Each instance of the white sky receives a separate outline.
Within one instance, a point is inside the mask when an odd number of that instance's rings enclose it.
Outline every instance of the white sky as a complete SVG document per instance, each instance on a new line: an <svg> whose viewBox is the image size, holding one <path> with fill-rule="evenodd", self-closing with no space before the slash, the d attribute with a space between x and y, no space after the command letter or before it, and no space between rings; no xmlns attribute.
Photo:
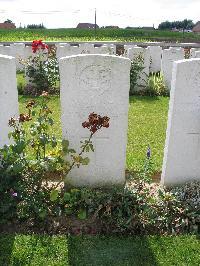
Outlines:
<svg viewBox="0 0 200 266"><path fill-rule="evenodd" d="M22 25L43 23L47 28L65 28L76 27L79 22L85 22L94 23L94 9L97 8L97 23L99 26L112 25L117 25L121 27L132 26L152 26L153 24L157 27L160 22L167 20L171 21L176 20L191 19L195 22L200 21L200 0L121 0L69 0L56 0L52 1L42 0L0 0L0 23L7 19L11 19L17 26Z"/></svg>

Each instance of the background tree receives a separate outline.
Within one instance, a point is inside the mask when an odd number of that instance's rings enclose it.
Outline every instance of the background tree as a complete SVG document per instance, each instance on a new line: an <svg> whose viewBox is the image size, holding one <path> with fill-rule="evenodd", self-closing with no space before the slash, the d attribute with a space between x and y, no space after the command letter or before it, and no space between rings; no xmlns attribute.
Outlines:
<svg viewBox="0 0 200 266"><path fill-rule="evenodd" d="M174 28L181 30L182 29L183 31L191 29L194 27L194 24L192 20L185 19L182 21L174 21L172 22L166 21L159 24L158 29L163 30L172 30Z"/></svg>
<svg viewBox="0 0 200 266"><path fill-rule="evenodd" d="M8 19L5 21L3 22L5 23L13 23L12 20Z"/></svg>

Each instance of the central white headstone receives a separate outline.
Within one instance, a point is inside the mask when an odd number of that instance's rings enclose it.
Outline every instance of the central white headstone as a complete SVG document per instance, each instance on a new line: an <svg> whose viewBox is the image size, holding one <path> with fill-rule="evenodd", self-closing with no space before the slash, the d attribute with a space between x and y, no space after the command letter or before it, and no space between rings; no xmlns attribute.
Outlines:
<svg viewBox="0 0 200 266"><path fill-rule="evenodd" d="M164 156L162 177L161 179L163 184L168 185L180 184L192 180L200 180L200 59L192 59L188 60L176 61L174 64L172 80L172 86L171 90L167 132Z"/></svg>
<svg viewBox="0 0 200 266"><path fill-rule="evenodd" d="M16 69L15 58L13 57L0 55L0 105L1 109L0 114L0 147L4 146L5 144L9 144L9 141L8 134L11 130L8 125L8 122L11 117L18 115L18 97L16 79Z"/></svg>
<svg viewBox="0 0 200 266"><path fill-rule="evenodd" d="M90 159L89 166L82 166L78 169L74 169L67 178L67 182L77 186L100 186L116 184L122 184L125 180L126 145L127 139L128 113L128 107L130 83L130 65L131 63L129 59L115 56L103 55L80 55L78 56L73 56L60 59L61 96L62 116L62 122L63 138L70 140L70 146L76 149L78 153L80 150L80 141L88 139L90 132L82 127L82 123L87 119L89 114L93 112L101 115L110 117L110 127L102 129L94 135L93 141L95 152L92 152L87 155Z"/></svg>

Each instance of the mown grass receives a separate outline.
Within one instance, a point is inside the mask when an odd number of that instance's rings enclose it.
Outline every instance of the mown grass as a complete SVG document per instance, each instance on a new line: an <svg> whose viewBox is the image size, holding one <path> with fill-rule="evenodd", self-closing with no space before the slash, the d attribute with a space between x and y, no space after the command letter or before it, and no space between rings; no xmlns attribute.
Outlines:
<svg viewBox="0 0 200 266"><path fill-rule="evenodd" d="M156 172L161 170L162 164L164 145L165 141L165 137L167 122L167 117L169 97L150 97L134 96L130 97L128 131L127 158L127 169L137 171L143 170L147 147L150 146L152 151L152 156L153 170ZM49 103L49 106L53 112L53 116L55 123L52 129L52 131L56 136L60 138L62 134L61 131L61 113L59 97L57 96L51 96ZM19 99L21 112L26 112L26 103L31 97L20 96Z"/></svg>
<svg viewBox="0 0 200 266"><path fill-rule="evenodd" d="M31 41L34 39L41 39L44 41L95 41L129 41L138 42L155 40L157 39L161 41L167 40L176 41L193 40L195 41L200 40L200 36L198 34L190 33L184 33L168 31L154 30L132 29L98 29L95 36L94 30L88 29L18 29L6 30L0 29L0 42L13 41Z"/></svg>
<svg viewBox="0 0 200 266"><path fill-rule="evenodd" d="M196 266L200 265L200 242L196 236L162 237L155 236L141 237L111 237L87 236L83 237L75 236L49 236L45 235L41 236L37 235L0 235L0 265L5 266L23 266L27 265L48 266L66 266L70 265L79 266L132 266L138 265L145 266L154 266L158 265L169 266L173 265L182 266Z"/></svg>

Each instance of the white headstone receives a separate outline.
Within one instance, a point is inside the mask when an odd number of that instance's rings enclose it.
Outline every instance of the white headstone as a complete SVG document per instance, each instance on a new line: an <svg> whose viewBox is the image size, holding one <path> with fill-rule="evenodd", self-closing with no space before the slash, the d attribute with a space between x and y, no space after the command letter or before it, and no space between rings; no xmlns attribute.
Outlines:
<svg viewBox="0 0 200 266"><path fill-rule="evenodd" d="M94 54L103 54L114 55L116 50L116 47L109 45L103 45L99 47L95 47L94 50Z"/></svg>
<svg viewBox="0 0 200 266"><path fill-rule="evenodd" d="M144 48L138 47L132 47L134 48L129 48L128 51L127 57L132 60L139 60L136 58L141 57L143 60L143 70L141 71L140 78L137 83L138 85L138 86L137 90L141 90L145 88L147 85L148 78L149 74L150 64L150 55L149 50Z"/></svg>
<svg viewBox="0 0 200 266"><path fill-rule="evenodd" d="M9 46L0 45L0 54L3 55L11 56L11 47Z"/></svg>
<svg viewBox="0 0 200 266"><path fill-rule="evenodd" d="M195 53L198 51L200 51L200 48L191 48L190 51L190 58L195 58Z"/></svg>
<svg viewBox="0 0 200 266"><path fill-rule="evenodd" d="M32 47L33 46L25 46L24 51L24 59L28 59L29 57L33 56Z"/></svg>
<svg viewBox="0 0 200 266"><path fill-rule="evenodd" d="M116 51L117 53L116 49L117 51L116 46L115 44L107 44L108 46L109 48L110 46L111 52L110 54L116 55Z"/></svg>
<svg viewBox="0 0 200 266"><path fill-rule="evenodd" d="M60 46L62 45L58 46L57 45L56 51L56 55L57 59L61 59L59 58L64 57L72 55L71 47L70 45L66 45Z"/></svg>
<svg viewBox="0 0 200 266"><path fill-rule="evenodd" d="M148 48L150 55L150 72L152 72L156 73L160 71L161 71L161 64L162 48L159 46L149 46Z"/></svg>
<svg viewBox="0 0 200 266"><path fill-rule="evenodd" d="M70 46L70 44L68 43L57 43L56 42L55 47L58 48L62 46Z"/></svg>
<svg viewBox="0 0 200 266"><path fill-rule="evenodd" d="M85 43L83 43L78 46L70 46L70 44L61 45L57 45L56 53L57 59L59 59L63 57L76 55L81 54L94 54L94 49L95 49L93 44Z"/></svg>
<svg viewBox="0 0 200 266"><path fill-rule="evenodd" d="M85 155L90 158L90 162L88 166L82 166L78 169L74 169L67 178L67 182L77 186L99 186L117 184L122 184L125 180L126 147L127 137L128 113L128 103L130 84L130 60L125 58L115 56L103 55L80 55L60 59L59 64L60 68L61 90L62 124L63 138L69 140L71 147L75 148L77 152L80 152L80 141L88 139L90 132L82 127L82 122L86 121L90 113L94 112L100 115L110 117L110 127L102 129L94 135L93 142L95 151Z"/></svg>
<svg viewBox="0 0 200 266"><path fill-rule="evenodd" d="M136 45L124 45L124 52L123 56L127 57L128 53L128 49L136 47L139 47Z"/></svg>
<svg viewBox="0 0 200 266"><path fill-rule="evenodd" d="M88 43L81 43L79 44L80 54L94 54L94 44Z"/></svg>
<svg viewBox="0 0 200 266"><path fill-rule="evenodd" d="M195 54L195 58L200 58L200 51L196 51Z"/></svg>
<svg viewBox="0 0 200 266"><path fill-rule="evenodd" d="M25 67L20 63L20 59L24 59L25 57L25 44L23 43L15 43L10 45L11 49L11 54L14 58L15 56L16 62L16 66L17 70L21 70Z"/></svg>
<svg viewBox="0 0 200 266"><path fill-rule="evenodd" d="M173 62L180 60L183 60L185 55L184 51L181 47L180 49L174 48L169 48L171 49L166 49L162 51L162 52L161 71L163 75L165 85L168 89L169 91L171 88L172 72Z"/></svg>
<svg viewBox="0 0 200 266"><path fill-rule="evenodd" d="M168 117L168 124L166 138L162 176L161 180L163 184L168 186L178 184L197 179L200 180L200 59L192 59L179 61L174 63L171 92Z"/></svg>
<svg viewBox="0 0 200 266"><path fill-rule="evenodd" d="M0 147L1 147L6 144L9 144L9 141L8 134L10 131L8 124L9 119L14 116L18 115L18 96L16 80L16 69L15 58L3 55L0 55L0 104L1 108L0 115Z"/></svg>

